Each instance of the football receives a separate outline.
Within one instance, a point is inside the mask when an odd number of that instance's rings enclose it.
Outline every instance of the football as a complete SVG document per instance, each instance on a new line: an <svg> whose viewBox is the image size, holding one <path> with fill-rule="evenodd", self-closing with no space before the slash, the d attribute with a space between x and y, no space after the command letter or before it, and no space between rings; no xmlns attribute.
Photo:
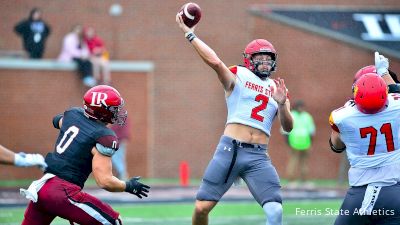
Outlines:
<svg viewBox="0 0 400 225"><path fill-rule="evenodd" d="M189 2L191 3L187 3L180 8L179 14L182 15L183 22L190 28L197 24L200 20L201 16L201 8L195 3Z"/></svg>

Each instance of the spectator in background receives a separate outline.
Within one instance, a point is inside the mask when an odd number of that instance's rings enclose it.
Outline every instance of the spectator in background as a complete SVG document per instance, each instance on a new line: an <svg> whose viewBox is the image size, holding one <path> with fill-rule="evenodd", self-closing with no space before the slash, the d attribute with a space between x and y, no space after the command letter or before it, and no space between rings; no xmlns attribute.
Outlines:
<svg viewBox="0 0 400 225"><path fill-rule="evenodd" d="M128 176L126 165L126 153L127 145L131 135L130 126L130 122L128 118L126 118L125 124L121 126L116 124L111 125L111 129L115 132L119 142L119 149L112 157L112 162L113 168L115 168L117 175L119 179L125 180L129 177Z"/></svg>
<svg viewBox="0 0 400 225"><path fill-rule="evenodd" d="M109 54L105 47L103 40L97 35L93 27L86 27L84 34L85 41L89 49L90 53L90 60L93 66L93 75L97 82L103 84L110 84L111 80L109 65Z"/></svg>
<svg viewBox="0 0 400 225"><path fill-rule="evenodd" d="M78 71L81 76L84 85L88 87L92 87L96 85L96 81L93 77L92 68L92 64L89 59L90 53L88 48L84 40L83 35L83 30L81 25L75 25L70 33L69 33L64 37L63 42L62 50L59 56L59 61L66 62L70 62L75 61L78 66Z"/></svg>
<svg viewBox="0 0 400 225"><path fill-rule="evenodd" d="M45 43L50 33L50 27L43 21L41 17L42 14L39 8L34 8L30 11L29 18L21 21L14 27L15 32L22 37L23 45L24 48L29 55L30 58L37 59L42 58L45 48Z"/></svg>
<svg viewBox="0 0 400 225"><path fill-rule="evenodd" d="M315 133L315 125L312 117L309 113L305 111L305 105L303 101L299 100L294 103L292 113L294 123L292 131L288 135L288 143L291 149L290 159L287 168L287 174L289 182L288 186L294 186L296 183L291 183L299 176L296 176L296 171L299 170L300 172L300 181L304 182L306 179L308 170L307 165L307 161L308 154L312 145L313 137Z"/></svg>

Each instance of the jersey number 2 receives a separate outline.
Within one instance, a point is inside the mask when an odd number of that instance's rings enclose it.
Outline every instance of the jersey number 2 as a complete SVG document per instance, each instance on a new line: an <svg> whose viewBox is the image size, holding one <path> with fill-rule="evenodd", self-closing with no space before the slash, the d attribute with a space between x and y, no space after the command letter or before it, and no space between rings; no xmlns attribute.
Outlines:
<svg viewBox="0 0 400 225"><path fill-rule="evenodd" d="M360 128L360 132L361 138L367 138L367 135L370 134L370 141L367 155L374 155L375 151L377 135L378 132L374 127L370 126L368 127ZM394 150L394 146L392 130L391 125L390 123L386 123L381 126L380 130L381 134L384 134L385 136L386 143L387 147L387 151L390 152Z"/></svg>
<svg viewBox="0 0 400 225"><path fill-rule="evenodd" d="M62 138L59 143L56 147L57 152L60 154L61 154L66 150L73 140L78 134L79 132L79 128L75 126L70 126L65 132Z"/></svg>
<svg viewBox="0 0 400 225"><path fill-rule="evenodd" d="M260 94L255 97L255 101L260 102L261 102L261 104L252 109L251 118L255 119L263 123L264 117L258 114L261 111L265 109L266 109L269 99L267 96Z"/></svg>

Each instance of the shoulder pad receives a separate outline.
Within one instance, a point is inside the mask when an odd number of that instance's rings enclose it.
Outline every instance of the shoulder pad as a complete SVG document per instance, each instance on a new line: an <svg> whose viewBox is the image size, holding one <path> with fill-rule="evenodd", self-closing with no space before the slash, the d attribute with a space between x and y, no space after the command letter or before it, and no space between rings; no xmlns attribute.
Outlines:
<svg viewBox="0 0 400 225"><path fill-rule="evenodd" d="M102 136L98 138L97 138L96 142L104 146L105 147L110 148L116 150L118 150L119 146L119 143L117 137L114 135L104 135L106 136Z"/></svg>
<svg viewBox="0 0 400 225"><path fill-rule="evenodd" d="M52 122L54 127L54 128L59 129L60 129L59 123L60 121L63 117L63 113L59 113L61 114L58 114L54 117Z"/></svg>
<svg viewBox="0 0 400 225"><path fill-rule="evenodd" d="M68 109L64 112L67 113L82 113L84 112L83 108L77 107L72 107Z"/></svg>

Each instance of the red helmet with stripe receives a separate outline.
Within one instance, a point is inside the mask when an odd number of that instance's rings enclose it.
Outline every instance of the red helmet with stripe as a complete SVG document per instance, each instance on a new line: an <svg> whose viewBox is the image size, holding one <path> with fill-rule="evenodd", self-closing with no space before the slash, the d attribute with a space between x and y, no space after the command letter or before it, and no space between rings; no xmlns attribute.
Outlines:
<svg viewBox="0 0 400 225"><path fill-rule="evenodd" d="M88 90L83 97L83 101L85 113L88 117L107 123L116 123L120 125L124 125L127 115L127 111L123 109L124 101L119 92L114 88L110 86L104 85L98 85Z"/></svg>
<svg viewBox="0 0 400 225"><path fill-rule="evenodd" d="M378 75L374 73L368 73L361 76L356 82L354 86L354 101L359 111L363 112L361 113L372 114L377 113L384 109L387 102L388 88L384 80Z"/></svg>
<svg viewBox="0 0 400 225"><path fill-rule="evenodd" d="M244 66L260 77L269 77L271 73L272 72L276 70L276 64L277 54L275 49L273 45L268 41L264 39L257 39L252 41L246 46L246 47L243 54L244 60ZM256 64L254 63L252 58L255 54L259 54L260 53L264 53L271 56L272 62L271 69L267 71L259 71Z"/></svg>

